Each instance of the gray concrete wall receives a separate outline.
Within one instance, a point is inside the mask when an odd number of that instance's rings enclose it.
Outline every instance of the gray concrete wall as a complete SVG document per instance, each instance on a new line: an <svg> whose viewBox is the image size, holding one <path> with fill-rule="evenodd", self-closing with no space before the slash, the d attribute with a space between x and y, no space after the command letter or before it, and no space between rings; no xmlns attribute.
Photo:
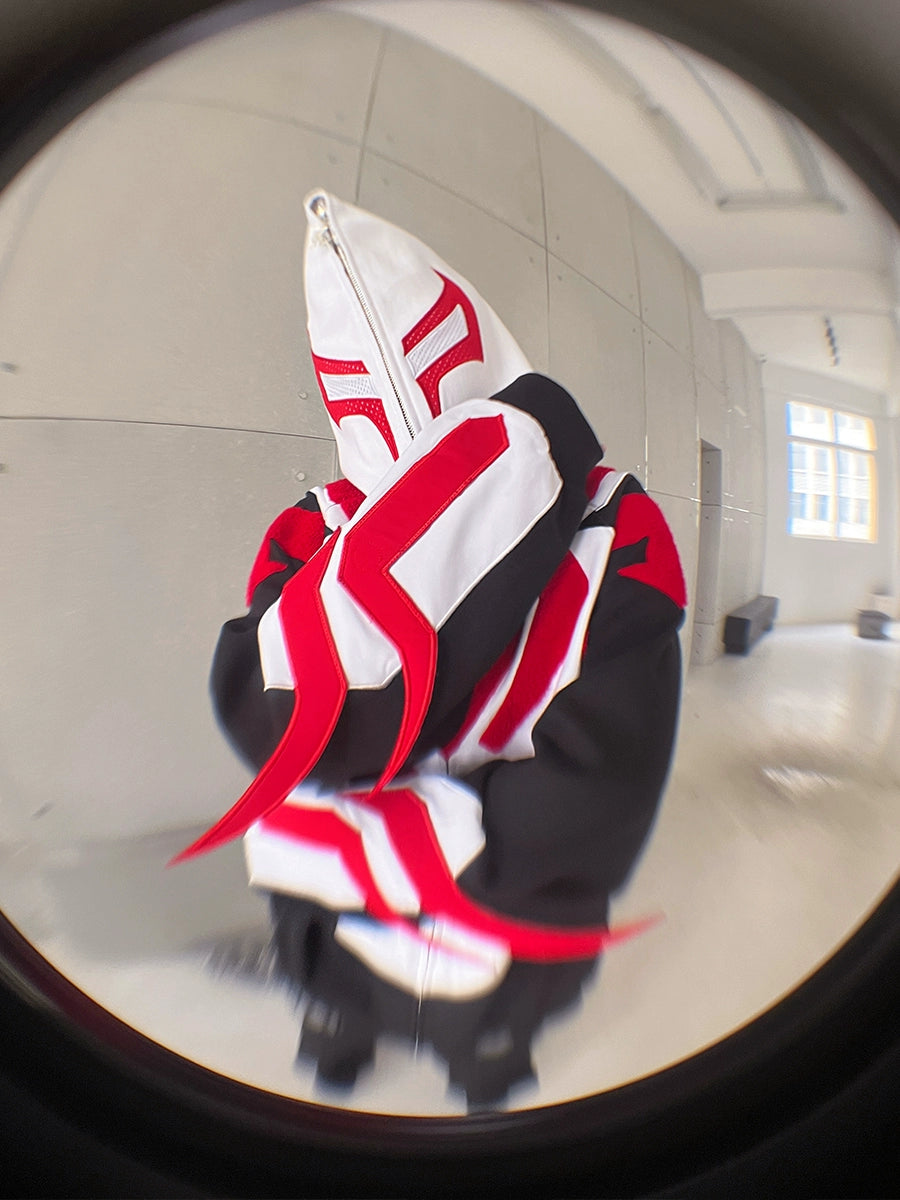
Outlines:
<svg viewBox="0 0 900 1200"><path fill-rule="evenodd" d="M683 635L686 661L715 656L725 610L760 590L765 502L763 422L758 370L734 326L705 317L696 276L658 229L602 169L527 106L442 54L353 16L318 10L280 15L194 48L147 72L86 114L26 172L0 202L0 515L4 685L0 692L0 791L7 839L64 845L73 838L123 837L209 821L230 806L247 781L214 725L205 689L209 662L220 622L243 611L243 588L261 535L272 516L337 468L307 351L302 290L303 195L321 185L413 231L471 279L501 314L534 363L572 391L596 428L609 464L634 471L662 506L678 540L692 601ZM707 608L696 612L701 438L723 451L720 554L702 565Z"/></svg>

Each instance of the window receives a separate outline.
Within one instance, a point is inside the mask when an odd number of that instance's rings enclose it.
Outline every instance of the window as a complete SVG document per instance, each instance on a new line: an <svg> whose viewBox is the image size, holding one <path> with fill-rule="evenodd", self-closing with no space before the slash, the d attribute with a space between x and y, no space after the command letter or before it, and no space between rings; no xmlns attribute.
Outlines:
<svg viewBox="0 0 900 1200"><path fill-rule="evenodd" d="M788 533L801 536L874 541L876 536L876 505L875 438L873 421L869 418L798 402L788 402L787 409L789 495L788 516Z"/></svg>

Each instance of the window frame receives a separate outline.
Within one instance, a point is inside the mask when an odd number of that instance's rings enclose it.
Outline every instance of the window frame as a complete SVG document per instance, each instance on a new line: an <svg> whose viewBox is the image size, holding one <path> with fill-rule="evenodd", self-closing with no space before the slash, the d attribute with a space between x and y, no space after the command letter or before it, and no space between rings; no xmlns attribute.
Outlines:
<svg viewBox="0 0 900 1200"><path fill-rule="evenodd" d="M874 419L871 415L833 408L805 399L787 400L785 408L787 452L787 506L786 528L789 536L813 540L874 545L878 540L878 501L877 438ZM795 420L792 410L802 408L827 414L828 438L808 434L795 434L790 431ZM842 502L865 503L869 510L866 534L841 532L842 525L854 529L864 528L861 523L852 524L841 520ZM869 446L858 446L847 440L838 441L840 417L850 418L854 424L862 421L868 433ZM808 507L825 497L828 503L828 517L809 515L801 517L794 512L794 499L799 495ZM799 491L794 486L797 470L802 470L809 481L817 475L827 476L828 490ZM859 474L840 471L840 454L853 456L867 464L866 473ZM868 480L868 493L866 497L845 493L841 485L842 480L864 480ZM810 463L810 450L821 450L826 457L824 471L818 464ZM806 462L801 469L795 463L793 446L806 448ZM816 523L829 526L827 530L794 529L797 520L812 525Z"/></svg>

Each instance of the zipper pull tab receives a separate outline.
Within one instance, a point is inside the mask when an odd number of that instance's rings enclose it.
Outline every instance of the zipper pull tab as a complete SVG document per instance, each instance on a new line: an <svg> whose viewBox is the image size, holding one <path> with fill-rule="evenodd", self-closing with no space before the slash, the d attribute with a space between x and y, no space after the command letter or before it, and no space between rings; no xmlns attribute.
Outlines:
<svg viewBox="0 0 900 1200"><path fill-rule="evenodd" d="M310 197L307 203L310 211L322 222L322 227L318 232L318 240L336 249L336 243L330 226L327 201L324 195L318 194Z"/></svg>

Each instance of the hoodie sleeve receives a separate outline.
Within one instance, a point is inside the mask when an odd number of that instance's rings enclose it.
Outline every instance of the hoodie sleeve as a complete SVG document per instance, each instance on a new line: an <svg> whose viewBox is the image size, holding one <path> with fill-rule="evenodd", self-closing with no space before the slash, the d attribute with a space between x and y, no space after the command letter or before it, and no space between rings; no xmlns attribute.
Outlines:
<svg viewBox="0 0 900 1200"><path fill-rule="evenodd" d="M562 925L606 922L609 896L624 886L652 827L670 763L676 730L681 681L681 661L678 631L683 619L684 591L674 545L656 506L637 486L622 498L629 524L617 537L591 618L579 676L552 699L532 729L534 756L517 761L490 760L463 777L481 799L485 844L482 852L460 878L460 887L481 904L523 919Z"/></svg>

